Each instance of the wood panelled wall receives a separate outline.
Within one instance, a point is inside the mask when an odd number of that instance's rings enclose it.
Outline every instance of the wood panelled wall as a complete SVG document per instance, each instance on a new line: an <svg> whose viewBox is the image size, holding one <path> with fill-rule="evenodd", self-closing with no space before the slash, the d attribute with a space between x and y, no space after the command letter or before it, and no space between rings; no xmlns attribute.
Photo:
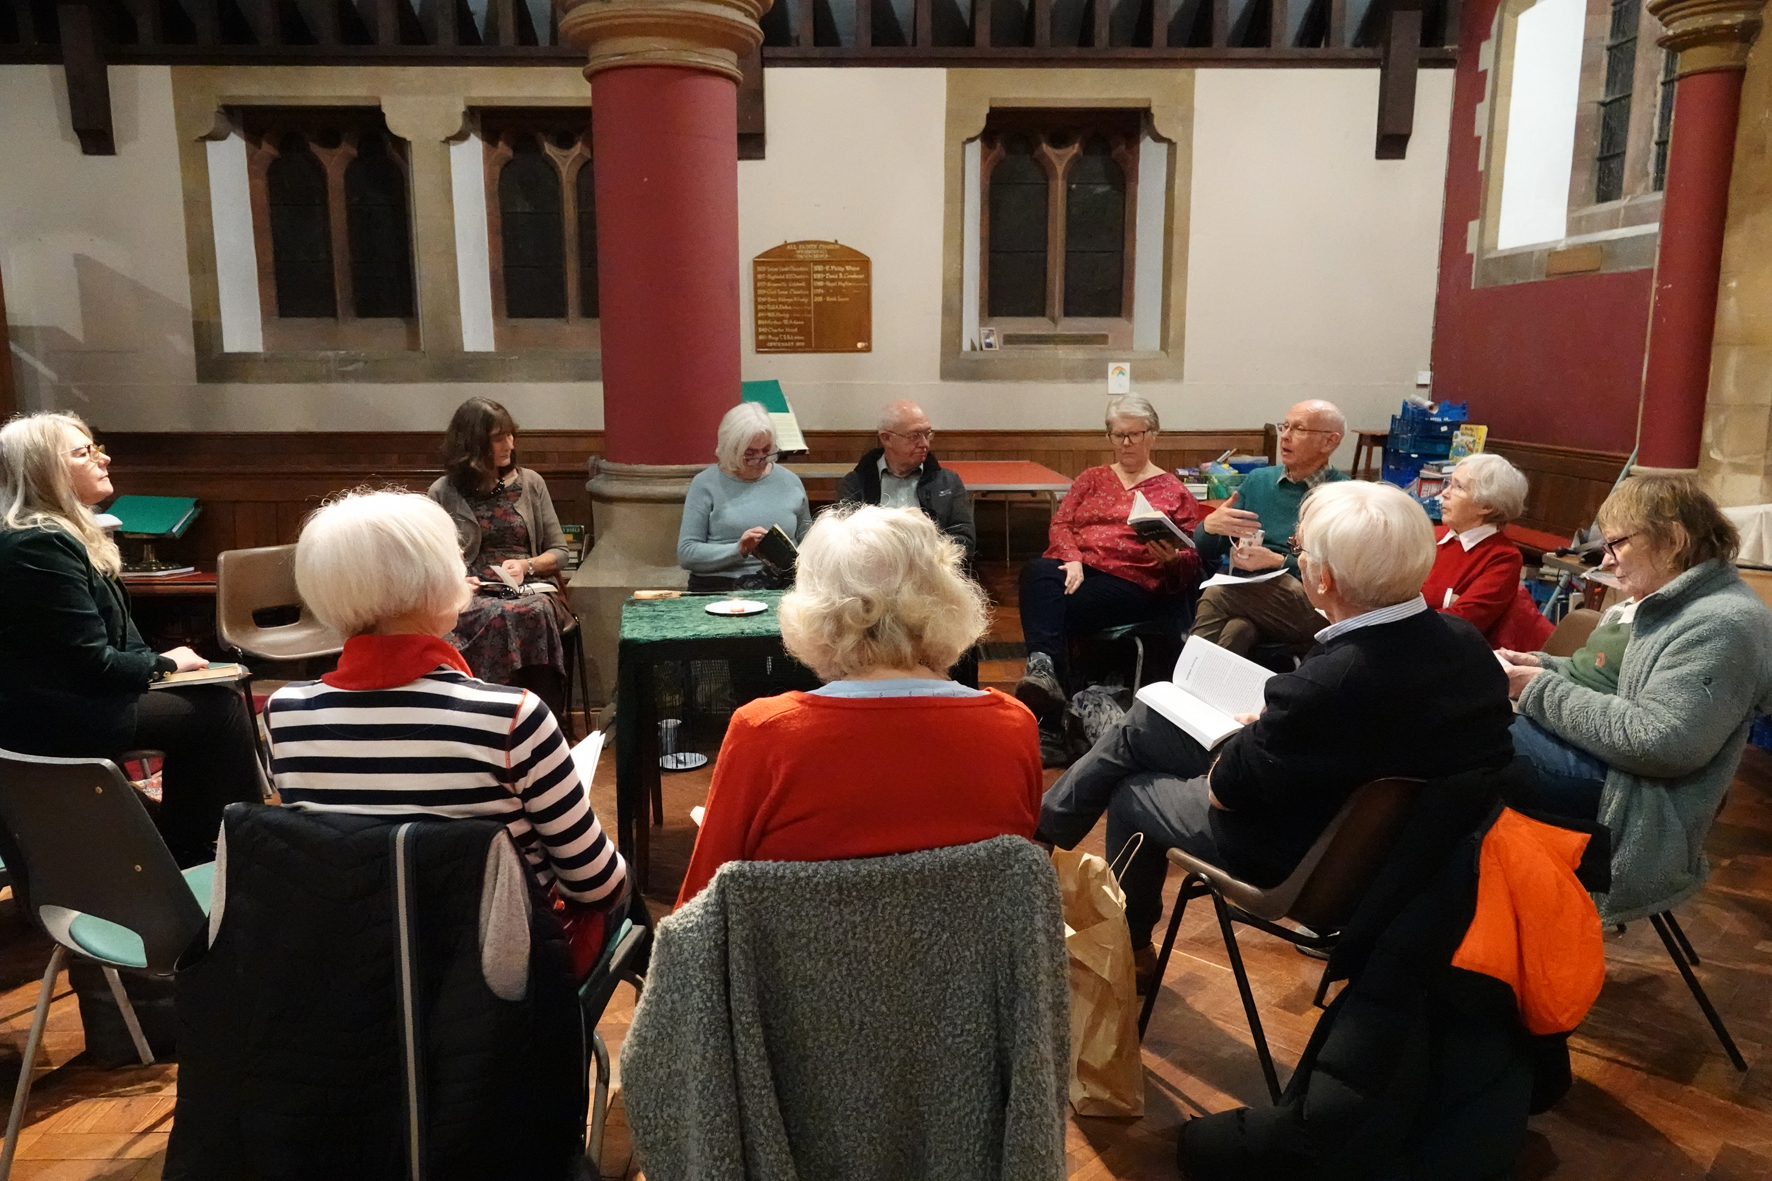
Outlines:
<svg viewBox="0 0 1772 1181"><path fill-rule="evenodd" d="M1487 450L1504 456L1527 476L1529 488L1526 509L1519 523L1528 527L1567 536L1592 524L1600 503L1606 498L1623 470L1628 458L1626 454L1493 439L1487 442Z"/></svg>
<svg viewBox="0 0 1772 1181"><path fill-rule="evenodd" d="M111 476L120 493L197 496L204 511L182 542L158 548L163 556L209 566L221 550L288 543L296 539L302 520L326 497L354 487L399 487L423 492L440 474L440 434L413 432L265 433L99 433L114 459ZM941 431L934 445L940 458L978 460L1030 459L1070 476L1111 459L1111 449L1101 431ZM602 431L524 431L519 439L518 461L547 478L562 522L591 525L591 504L584 488L591 459L602 452ZM1246 430L1179 432L1162 435L1153 459L1164 467L1197 466L1231 448L1250 454L1272 454L1272 442L1260 427ZM807 462L851 462L879 442L872 431L809 431ZM808 481L813 500L830 499L836 481Z"/></svg>
<svg viewBox="0 0 1772 1181"><path fill-rule="evenodd" d="M115 459L111 474L120 493L197 496L204 510L186 538L163 552L200 565L211 564L220 550L293 542L304 517L328 495L361 486L425 489L441 474L438 434L414 432L270 433L100 433ZM1508 457L1528 475L1531 490L1522 524L1565 535L1588 524L1625 463L1623 455L1492 439L1491 449ZM1100 431L938 431L936 454L946 460L1030 459L1070 476L1111 459L1111 450ZM591 505L584 487L591 458L602 451L601 431L525 431L519 440L518 461L547 477L562 522L591 525ZM1163 467L1196 466L1232 447L1249 454L1271 453L1272 442L1260 428L1168 433L1161 436L1154 458ZM814 431L807 434L809 462L851 462L878 442L871 431ZM814 501L830 498L835 481L808 481Z"/></svg>

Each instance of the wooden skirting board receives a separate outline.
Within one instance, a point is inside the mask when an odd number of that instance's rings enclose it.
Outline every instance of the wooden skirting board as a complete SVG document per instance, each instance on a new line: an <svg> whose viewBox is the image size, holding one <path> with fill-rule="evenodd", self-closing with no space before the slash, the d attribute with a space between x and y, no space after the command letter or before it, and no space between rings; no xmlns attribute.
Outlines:
<svg viewBox="0 0 1772 1181"><path fill-rule="evenodd" d="M296 539L302 520L327 497L355 487L400 487L423 492L440 474L440 432L237 433L206 432L100 433L115 460L111 474L120 493L197 496L204 510L188 536L162 554L207 566L221 550L287 543ZM1622 455L1492 439L1491 446L1525 470L1533 486L1523 524L1565 534L1589 522L1623 463ZM1100 430L942 430L934 442L938 457L957 460L1030 459L1069 476L1111 459L1111 450ZM562 522L591 524L591 505L584 487L592 457L602 454L603 432L530 430L519 437L519 462L547 477ZM1163 467L1194 466L1232 448L1247 454L1272 454L1272 440L1258 427L1240 430L1168 432L1161 436L1154 458ZM851 462L878 442L874 431L807 431L808 462ZM810 486L814 500L828 499L835 487Z"/></svg>

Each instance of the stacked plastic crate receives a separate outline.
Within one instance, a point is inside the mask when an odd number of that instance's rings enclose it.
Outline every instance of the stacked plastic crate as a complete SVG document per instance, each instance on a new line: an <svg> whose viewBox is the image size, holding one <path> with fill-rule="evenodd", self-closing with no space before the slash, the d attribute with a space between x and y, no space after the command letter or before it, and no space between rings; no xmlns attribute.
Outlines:
<svg viewBox="0 0 1772 1181"><path fill-rule="evenodd" d="M1468 419L1468 403L1443 403L1435 407L1423 407L1405 401L1399 414L1392 417L1384 454L1382 479L1407 489L1415 482L1425 464L1447 459L1458 430Z"/></svg>

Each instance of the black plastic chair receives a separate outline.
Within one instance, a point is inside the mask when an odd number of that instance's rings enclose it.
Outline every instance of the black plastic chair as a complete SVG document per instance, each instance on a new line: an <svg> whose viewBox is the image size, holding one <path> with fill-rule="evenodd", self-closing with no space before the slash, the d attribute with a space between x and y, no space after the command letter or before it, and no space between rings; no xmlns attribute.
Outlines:
<svg viewBox="0 0 1772 1181"><path fill-rule="evenodd" d="M594 1070L592 1100L587 1130L586 1153L592 1169L600 1166L610 1081L612 1072L608 1050L596 1027L620 983L627 982L640 994L644 988L643 968L652 933L644 902L636 886L628 917L622 920L613 938L609 939L602 955L579 988L580 1005L587 1034L586 1044Z"/></svg>
<svg viewBox="0 0 1772 1181"><path fill-rule="evenodd" d="M1211 897L1266 1084L1275 1103L1282 1093L1235 935L1234 923L1252 926L1304 949L1330 951L1395 840L1408 811L1424 784L1420 780L1389 778L1370 782L1357 789L1284 882L1265 889L1240 881L1224 869L1174 848L1167 851L1168 859L1186 872L1138 1022L1141 1039L1150 1018L1188 901L1200 897ZM1327 970L1321 979L1313 1002L1321 1006L1329 983ZM1278 926L1279 919L1291 919L1309 931Z"/></svg>
<svg viewBox="0 0 1772 1181"><path fill-rule="evenodd" d="M560 630L565 659L562 727L571 737L578 738L587 735L596 728L590 716L588 671L585 656L581 621L575 618ZM583 728L574 727L572 722L575 683L576 681L578 707L582 712Z"/></svg>
<svg viewBox="0 0 1772 1181"><path fill-rule="evenodd" d="M56 979L70 951L100 964L144 1067L154 1058L116 970L123 967L169 976L180 957L205 928L214 863L181 872L132 788L115 765L106 760L35 757L0 750L0 851L22 909L55 943L41 986L24 1053L0 1160L0 1181L9 1176Z"/></svg>

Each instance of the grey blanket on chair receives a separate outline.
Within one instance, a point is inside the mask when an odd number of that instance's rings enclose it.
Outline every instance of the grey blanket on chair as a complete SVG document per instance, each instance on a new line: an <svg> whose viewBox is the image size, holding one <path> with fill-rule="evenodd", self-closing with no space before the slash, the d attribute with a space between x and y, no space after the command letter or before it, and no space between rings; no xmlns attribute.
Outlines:
<svg viewBox="0 0 1772 1181"><path fill-rule="evenodd" d="M1057 883L1049 861L1036 846L1015 836L975 844L880 858L827 862L736 862L723 866L708 888L659 926L644 993L622 1051L624 1101L641 1165L650 1181L698 1181L731 1178L882 1181L1062 1178L1069 1049L1067 964Z"/></svg>

